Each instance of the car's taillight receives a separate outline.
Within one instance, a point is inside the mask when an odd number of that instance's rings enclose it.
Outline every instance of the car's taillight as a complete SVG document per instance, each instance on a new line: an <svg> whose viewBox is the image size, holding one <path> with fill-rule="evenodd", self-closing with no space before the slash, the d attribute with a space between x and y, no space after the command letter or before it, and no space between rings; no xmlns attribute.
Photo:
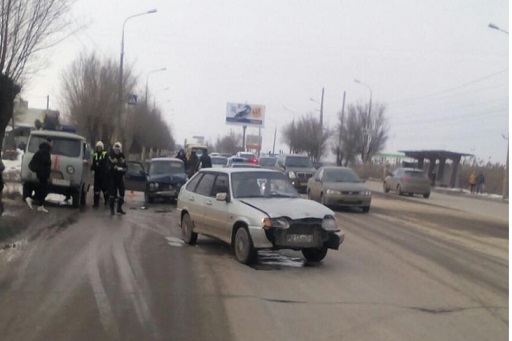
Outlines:
<svg viewBox="0 0 512 341"><path fill-rule="evenodd" d="M254 157L252 157L248 159L248 162L253 164L257 164L258 162L258 160Z"/></svg>
<svg viewBox="0 0 512 341"><path fill-rule="evenodd" d="M402 181L404 182L408 182L410 178L408 177L410 176L405 175L403 176L402 177Z"/></svg>

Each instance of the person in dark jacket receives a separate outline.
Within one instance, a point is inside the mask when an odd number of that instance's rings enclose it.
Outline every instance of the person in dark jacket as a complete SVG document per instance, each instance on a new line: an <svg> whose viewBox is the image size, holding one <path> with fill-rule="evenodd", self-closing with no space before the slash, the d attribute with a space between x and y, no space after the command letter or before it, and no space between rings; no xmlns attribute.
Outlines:
<svg viewBox="0 0 512 341"><path fill-rule="evenodd" d="M211 158L208 154L207 150L205 150L202 155L200 159L200 163L198 168L212 168L212 163Z"/></svg>
<svg viewBox="0 0 512 341"><path fill-rule="evenodd" d="M183 161L185 170L187 170L188 162L185 153L183 149L180 149L176 156L176 158L177 158Z"/></svg>
<svg viewBox="0 0 512 341"><path fill-rule="evenodd" d="M94 171L94 185L93 208L99 208L99 203L100 195L102 192L105 201L105 205L107 205L109 201L108 186L108 176L107 169L108 153L104 149L104 145L102 141L98 141L96 144L96 150L93 156L93 162L91 166L91 171Z"/></svg>
<svg viewBox="0 0 512 341"><path fill-rule="evenodd" d="M4 211L4 207L2 201L2 194L4 187L3 176L2 174L5 169L5 167L1 159L0 160L0 216L2 215Z"/></svg>
<svg viewBox="0 0 512 341"><path fill-rule="evenodd" d="M123 211L122 207L124 203L125 189L124 180L124 176L127 170L127 166L124 154L122 152L122 146L120 142L116 142L113 147L113 150L110 152L108 160L109 187L110 189L109 194L111 215L115 215L114 208L116 197L117 197L117 212L122 215L127 213ZM119 198L117 196L119 194Z"/></svg>
<svg viewBox="0 0 512 341"><path fill-rule="evenodd" d="M48 181L50 176L51 170L51 155L50 153L52 145L51 146L51 141L43 141L39 146L39 150L33 155L32 159L29 164L29 169L35 173L39 181L39 184L35 190L34 198L38 206L37 210L41 212L48 213L48 210L44 207L44 203L46 196L48 192ZM30 197L26 197L25 200L30 209L33 209L33 199Z"/></svg>
<svg viewBox="0 0 512 341"><path fill-rule="evenodd" d="M200 162L195 151L193 151L192 150L191 155L188 161L188 173L189 177L192 177L196 172Z"/></svg>

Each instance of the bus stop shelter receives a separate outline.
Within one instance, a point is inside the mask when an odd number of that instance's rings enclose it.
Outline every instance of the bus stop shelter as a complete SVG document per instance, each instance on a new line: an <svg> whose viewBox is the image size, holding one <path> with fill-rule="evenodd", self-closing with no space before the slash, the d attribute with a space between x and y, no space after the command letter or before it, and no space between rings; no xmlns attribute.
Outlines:
<svg viewBox="0 0 512 341"><path fill-rule="evenodd" d="M451 160L452 162L451 173L447 185L451 188L455 187L456 180L461 159L463 157L473 156L472 154L452 152L441 150L422 150L418 151L399 151L405 154L405 156L418 160L418 168L423 169L424 167L425 160L429 160L429 168L427 173L430 179L433 175L438 160L438 170L436 175L436 179L443 179L447 160Z"/></svg>

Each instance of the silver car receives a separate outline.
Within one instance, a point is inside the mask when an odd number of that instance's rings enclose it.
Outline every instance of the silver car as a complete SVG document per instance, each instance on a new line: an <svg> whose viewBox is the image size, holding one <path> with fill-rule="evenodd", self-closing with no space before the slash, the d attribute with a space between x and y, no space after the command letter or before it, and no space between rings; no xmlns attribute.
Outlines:
<svg viewBox="0 0 512 341"><path fill-rule="evenodd" d="M280 172L264 169L234 168L210 169L201 170L193 176L181 190L178 197L177 206L180 217L183 240L188 244L195 244L199 233L224 241L233 247L237 259L246 265L256 260L258 249L285 249L300 250L308 261L319 262L326 256L328 249L338 249L344 238L344 234L338 227L334 212L328 208L313 201L301 198L291 184L286 176Z"/></svg>
<svg viewBox="0 0 512 341"><path fill-rule="evenodd" d="M411 168L398 168L384 179L383 186L384 192L395 191L400 195L407 193L411 196L414 194L418 194L423 195L424 198L428 198L431 192L430 181L422 169Z"/></svg>
<svg viewBox="0 0 512 341"><path fill-rule="evenodd" d="M364 213L369 212L371 203L371 191L364 187L363 182L355 172L351 168L345 167L321 167L308 182L307 190L308 198L313 200L317 200L324 205L331 207L354 207L361 208Z"/></svg>

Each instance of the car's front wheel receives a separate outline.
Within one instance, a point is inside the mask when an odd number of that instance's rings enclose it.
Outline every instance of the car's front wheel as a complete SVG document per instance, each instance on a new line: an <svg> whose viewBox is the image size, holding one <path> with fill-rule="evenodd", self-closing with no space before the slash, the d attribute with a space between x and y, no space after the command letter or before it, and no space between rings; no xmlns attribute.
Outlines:
<svg viewBox="0 0 512 341"><path fill-rule="evenodd" d="M154 202L154 198L151 197L147 191L145 193L145 202L151 204Z"/></svg>
<svg viewBox="0 0 512 341"><path fill-rule="evenodd" d="M429 198L430 194L430 192L428 193L423 194L423 196L425 199Z"/></svg>
<svg viewBox="0 0 512 341"><path fill-rule="evenodd" d="M362 212L364 213L368 213L370 209L370 206L365 206L363 207L362 208Z"/></svg>
<svg viewBox="0 0 512 341"><path fill-rule="evenodd" d="M193 224L188 214L185 214L182 219L181 225L182 233L182 238L185 243L190 245L194 245L196 243L198 235L197 233L193 232Z"/></svg>
<svg viewBox="0 0 512 341"><path fill-rule="evenodd" d="M387 183L385 181L383 184L383 189L384 193L387 193L391 190L387 187Z"/></svg>
<svg viewBox="0 0 512 341"><path fill-rule="evenodd" d="M234 243L234 249L236 257L238 261L244 264L252 264L255 260L257 256L257 252L254 248L248 231L246 227L240 227L236 232Z"/></svg>
<svg viewBox="0 0 512 341"><path fill-rule="evenodd" d="M319 262L323 260L327 254L328 250L326 246L324 246L320 248L309 248L303 249L301 250L303 255L306 259L307 261L312 262Z"/></svg>

